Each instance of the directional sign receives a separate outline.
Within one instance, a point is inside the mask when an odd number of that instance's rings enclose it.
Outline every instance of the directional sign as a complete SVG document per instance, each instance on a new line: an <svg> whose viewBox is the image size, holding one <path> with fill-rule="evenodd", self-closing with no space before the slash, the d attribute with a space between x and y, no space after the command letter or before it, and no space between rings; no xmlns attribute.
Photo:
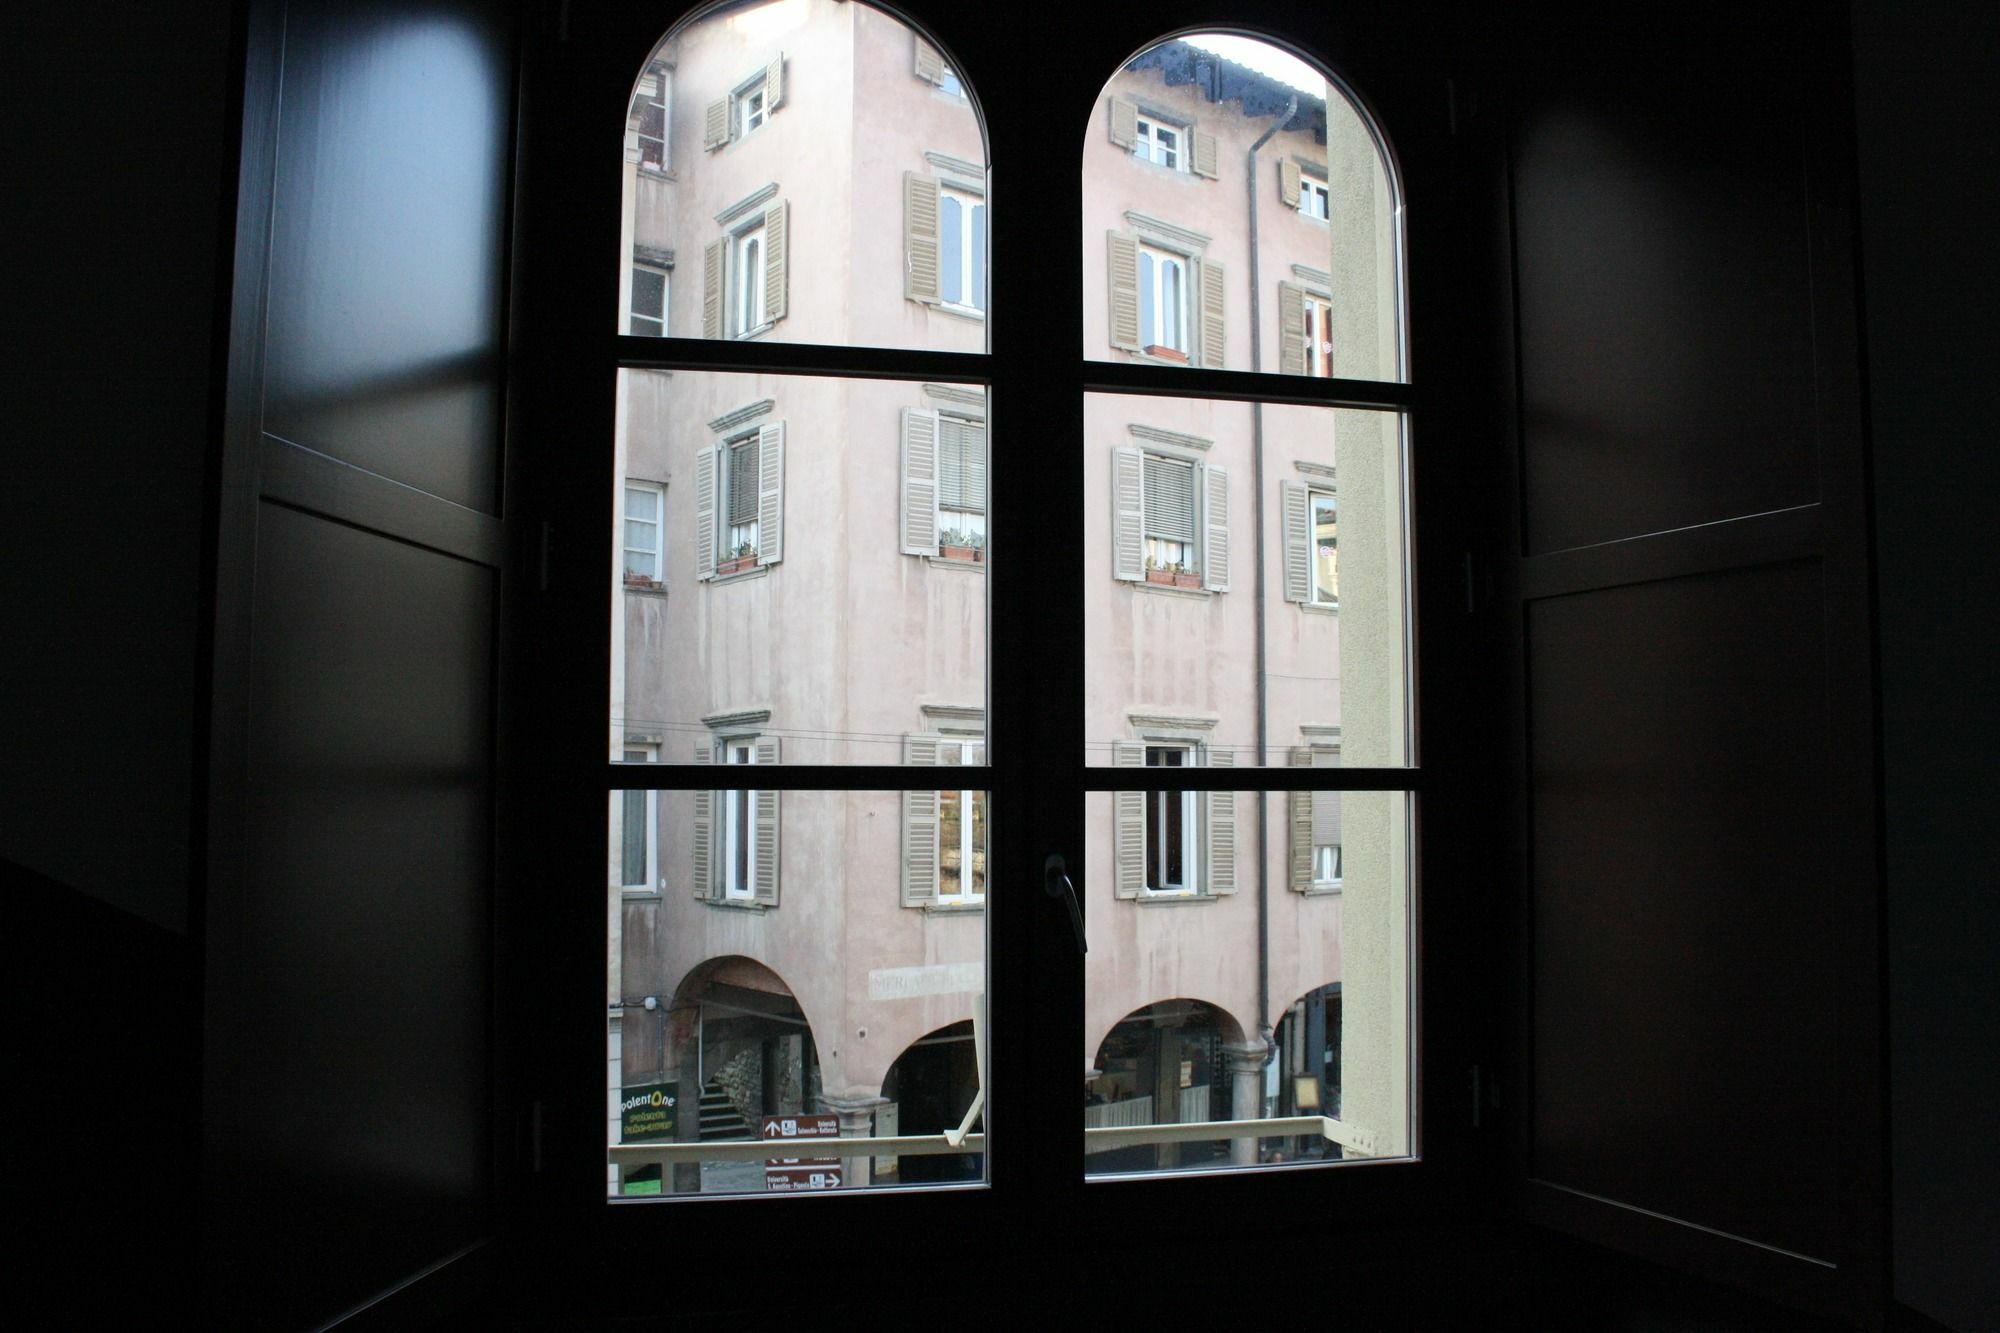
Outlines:
<svg viewBox="0 0 2000 1333"><path fill-rule="evenodd" d="M837 1188L844 1182L840 1158L810 1158L786 1157L766 1159L766 1191L783 1192ZM837 1115L821 1113L786 1116L764 1116L759 1121L760 1137L769 1142L839 1139L839 1124Z"/></svg>

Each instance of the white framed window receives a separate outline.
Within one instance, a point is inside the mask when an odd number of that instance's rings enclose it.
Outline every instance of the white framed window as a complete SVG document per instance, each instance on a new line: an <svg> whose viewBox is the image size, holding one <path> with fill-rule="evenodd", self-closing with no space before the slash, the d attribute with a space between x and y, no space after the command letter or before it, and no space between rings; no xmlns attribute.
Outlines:
<svg viewBox="0 0 2000 1333"><path fill-rule="evenodd" d="M1330 197L1327 183L1324 179L1301 173L1299 187L1298 211L1301 215L1324 220L1330 218Z"/></svg>
<svg viewBox="0 0 2000 1333"><path fill-rule="evenodd" d="M1147 351L1155 354L1164 351L1186 358L1190 345L1188 329L1189 285L1189 260L1185 255L1142 245L1139 249L1139 306L1141 342Z"/></svg>
<svg viewBox="0 0 2000 1333"><path fill-rule="evenodd" d="M1306 349L1306 374L1313 377L1329 378L1333 376L1333 349L1331 319L1331 304L1330 299L1309 293L1303 297Z"/></svg>
<svg viewBox="0 0 2000 1333"><path fill-rule="evenodd" d="M1186 128L1141 112L1136 117L1136 137L1133 152L1136 157L1178 171L1188 171L1187 134Z"/></svg>
<svg viewBox="0 0 2000 1333"><path fill-rule="evenodd" d="M983 195L951 187L940 188L938 205L940 298L945 305L984 312L986 305L987 206Z"/></svg>
<svg viewBox="0 0 2000 1333"><path fill-rule="evenodd" d="M1198 792L1190 791L1150 791L1146 793L1145 892L1151 896L1188 896L1200 893ZM1196 753L1194 745L1148 743L1145 748L1146 767L1195 767Z"/></svg>
<svg viewBox="0 0 2000 1333"><path fill-rule="evenodd" d="M662 549L663 487L656 483L627 480L625 487L624 572L628 581L658 584L663 578Z"/></svg>
<svg viewBox="0 0 2000 1333"><path fill-rule="evenodd" d="M941 905L968 905L984 902L987 884L987 792L949 789L938 791L937 902ZM938 763L957 766L983 763L984 738L950 738L939 741Z"/></svg>
<svg viewBox="0 0 2000 1333"><path fill-rule="evenodd" d="M668 168L668 108L670 100L671 72L666 66L654 62L642 77L635 103L637 111L636 135L639 149L639 166L652 171L665 172Z"/></svg>
<svg viewBox="0 0 2000 1333"><path fill-rule="evenodd" d="M941 67L937 86L943 91L954 96L963 98L965 95L962 83L955 71L948 64Z"/></svg>
<svg viewBox="0 0 2000 1333"><path fill-rule="evenodd" d="M1297 893L1331 893L1343 887L1342 798L1340 791L1301 789L1289 793L1290 887ZM1294 748L1289 758L1293 768L1339 769L1340 753L1337 728L1303 727L1308 743Z"/></svg>
<svg viewBox="0 0 2000 1333"><path fill-rule="evenodd" d="M758 803L762 793L752 789L731 789L720 792L722 830L720 896L724 901L747 901L755 898L758 868L757 829ZM754 765L757 761L757 746L753 737L731 737L722 742L720 757L723 764Z"/></svg>
<svg viewBox="0 0 2000 1333"><path fill-rule="evenodd" d="M733 236L730 242L729 278L730 282L730 335L743 338L758 331L765 322L767 250L767 227L760 223Z"/></svg>
<svg viewBox="0 0 2000 1333"><path fill-rule="evenodd" d="M1329 890L1340 888L1342 879L1341 866L1341 847L1339 843L1327 843L1315 842L1313 856L1313 886L1317 889Z"/></svg>
<svg viewBox="0 0 2000 1333"><path fill-rule="evenodd" d="M1191 462L1148 454L1144 460L1144 535L1147 570L1198 576L1202 567L1198 530L1198 465Z"/></svg>
<svg viewBox="0 0 2000 1333"><path fill-rule="evenodd" d="M651 892L659 887L658 862L658 793L648 790L627 790L621 793L621 888L633 892ZM629 743L622 751L626 763L654 763L658 761L658 745Z"/></svg>
<svg viewBox="0 0 2000 1333"><path fill-rule="evenodd" d="M1337 608L1339 600L1338 557L1338 509L1336 496L1331 491L1311 490L1309 494L1312 552L1312 586L1311 601L1313 605Z"/></svg>
<svg viewBox="0 0 2000 1333"><path fill-rule="evenodd" d="M746 427L740 424L746 416L760 416L771 409L770 399L730 415L729 430L716 445L699 450L696 457L694 542L697 577L707 580L775 566L783 559L784 453L785 423L769 421Z"/></svg>
<svg viewBox="0 0 2000 1333"><path fill-rule="evenodd" d="M761 127L768 119L767 92L764 79L760 76L749 88L738 93L735 99L738 121L737 137L746 136Z"/></svg>
<svg viewBox="0 0 2000 1333"><path fill-rule="evenodd" d="M668 302L668 274L666 269L653 265L636 263L632 265L628 333L635 336L665 336Z"/></svg>
<svg viewBox="0 0 2000 1333"><path fill-rule="evenodd" d="M1112 533L1113 577L1122 581L1224 592L1230 588L1231 546L1227 469L1180 455L1121 446L1112 450Z"/></svg>
<svg viewBox="0 0 2000 1333"><path fill-rule="evenodd" d="M780 53L763 69L740 82L728 95L706 105L704 123L704 149L711 152L719 150L761 128L785 102L784 81L785 57Z"/></svg>
<svg viewBox="0 0 2000 1333"><path fill-rule="evenodd" d="M726 540L722 556L724 560L754 558L759 554L760 527L758 498L761 468L761 434L754 431L725 443L723 450L724 465L721 471L721 510L725 519Z"/></svg>
<svg viewBox="0 0 2000 1333"><path fill-rule="evenodd" d="M938 541L940 548L975 552L973 559L982 559L986 542L987 446L984 421L939 413L938 512Z"/></svg>

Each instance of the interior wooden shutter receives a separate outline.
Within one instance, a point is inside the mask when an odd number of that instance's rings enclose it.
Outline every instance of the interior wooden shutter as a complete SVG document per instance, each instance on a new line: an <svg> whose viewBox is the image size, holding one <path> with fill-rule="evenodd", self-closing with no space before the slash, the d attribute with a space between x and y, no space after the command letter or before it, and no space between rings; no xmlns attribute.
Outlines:
<svg viewBox="0 0 2000 1333"><path fill-rule="evenodd" d="M703 248L702 338L715 339L722 337L726 239L718 239Z"/></svg>
<svg viewBox="0 0 2000 1333"><path fill-rule="evenodd" d="M1198 260L1201 365L1207 368L1224 368L1226 353L1225 300L1225 266L1218 260Z"/></svg>
<svg viewBox="0 0 2000 1333"><path fill-rule="evenodd" d="M765 76L765 106L767 114L781 107L785 100L785 56L781 53L767 65Z"/></svg>
<svg viewBox="0 0 2000 1333"><path fill-rule="evenodd" d="M1109 100L1110 138L1114 144L1129 151L1136 148L1138 139L1136 104L1114 97Z"/></svg>
<svg viewBox="0 0 2000 1333"><path fill-rule="evenodd" d="M1297 285L1282 281L1279 285L1280 373L1296 375L1306 375L1308 353L1304 290Z"/></svg>
<svg viewBox="0 0 2000 1333"><path fill-rule="evenodd" d="M904 175L905 298L929 304L940 303L940 183L934 176L907 170Z"/></svg>
<svg viewBox="0 0 2000 1333"><path fill-rule="evenodd" d="M1283 597L1289 602L1306 603L1311 601L1313 571L1308 488L1295 482L1283 481L1281 485L1281 531L1283 555Z"/></svg>
<svg viewBox="0 0 2000 1333"><path fill-rule="evenodd" d="M789 202L781 202L766 210L765 218L764 262L765 266L764 315L766 322L775 322L786 317L788 307L786 285L788 270L788 224Z"/></svg>
<svg viewBox="0 0 2000 1333"><path fill-rule="evenodd" d="M774 790L757 790L754 794L754 843L757 859L754 876L754 902L774 908L778 903L780 874L779 854L780 844L780 794ZM780 761L779 739L774 736L758 736L754 743L754 762L758 765L777 765Z"/></svg>
<svg viewBox="0 0 2000 1333"><path fill-rule="evenodd" d="M1133 351L1141 350L1138 241L1132 235L1113 231L1108 233L1109 335L1112 347Z"/></svg>
<svg viewBox="0 0 2000 1333"><path fill-rule="evenodd" d="M1117 898L1128 899L1140 897L1145 889L1146 867L1145 837L1146 794L1142 791L1113 792L1114 816L1114 893ZM1120 741L1113 744L1113 760L1116 767L1144 767L1145 749L1144 744Z"/></svg>
<svg viewBox="0 0 2000 1333"><path fill-rule="evenodd" d="M1279 159L1278 164L1278 173L1281 201L1286 205L1296 210L1300 205L1302 196L1301 169L1298 163L1289 159Z"/></svg>
<svg viewBox="0 0 2000 1333"><path fill-rule="evenodd" d="M906 554L935 556L938 552L937 478L939 413L929 409L905 408L902 412L902 470L901 549Z"/></svg>
<svg viewBox="0 0 2000 1333"><path fill-rule="evenodd" d="M694 898L706 900L715 895L713 848L714 824L713 812L715 792L702 788L693 792L693 828L691 840L691 887ZM694 742L693 763L706 765L713 762L713 741L705 737Z"/></svg>
<svg viewBox="0 0 2000 1333"><path fill-rule="evenodd" d="M695 468L696 517L694 527L697 578L706 581L713 577L716 566L717 488L720 471L719 449L703 446L696 451Z"/></svg>
<svg viewBox="0 0 2000 1333"><path fill-rule="evenodd" d="M934 789L903 791L901 902L904 907L923 907L935 904L938 896L939 870L938 842L940 817L939 792ZM936 766L941 738L934 735L911 734L904 738L903 763L915 767Z"/></svg>
<svg viewBox="0 0 2000 1333"><path fill-rule="evenodd" d="M1229 591L1231 554L1228 512L1228 480L1225 468L1215 465L1206 465L1201 468L1204 484L1203 507L1204 525L1202 555L1203 586L1211 591L1224 592Z"/></svg>
<svg viewBox="0 0 2000 1333"><path fill-rule="evenodd" d="M763 425L759 432L758 539L759 565L774 565L782 560L784 548L783 510L784 460L784 422Z"/></svg>
<svg viewBox="0 0 2000 1333"><path fill-rule="evenodd" d="M1192 146L1190 165L1195 175L1210 179L1219 179L1217 142L1214 135L1195 128L1190 131Z"/></svg>
<svg viewBox="0 0 2000 1333"><path fill-rule="evenodd" d="M1112 452L1112 549L1115 579L1135 582L1144 580L1144 456L1138 449L1114 448Z"/></svg>
<svg viewBox="0 0 2000 1333"><path fill-rule="evenodd" d="M1216 895L1234 894L1237 890L1237 834L1236 815L1237 793L1232 789L1207 791L1207 892ZM1212 768L1232 768L1236 759L1232 751L1210 747L1206 752L1208 766Z"/></svg>
<svg viewBox="0 0 2000 1333"><path fill-rule="evenodd" d="M1289 828L1288 883L1292 891L1303 892L1312 887L1315 793L1308 791L1293 791L1288 793L1288 824ZM1288 754L1292 768L1312 767L1314 763L1313 751L1308 747L1293 747Z"/></svg>
<svg viewBox="0 0 2000 1333"><path fill-rule="evenodd" d="M914 61L914 72L917 77L934 85L942 85L944 64L940 53L920 37L913 35L915 48Z"/></svg>
<svg viewBox="0 0 2000 1333"><path fill-rule="evenodd" d="M731 100L726 97L710 103L705 107L704 122L704 151L714 151L726 145L731 138Z"/></svg>

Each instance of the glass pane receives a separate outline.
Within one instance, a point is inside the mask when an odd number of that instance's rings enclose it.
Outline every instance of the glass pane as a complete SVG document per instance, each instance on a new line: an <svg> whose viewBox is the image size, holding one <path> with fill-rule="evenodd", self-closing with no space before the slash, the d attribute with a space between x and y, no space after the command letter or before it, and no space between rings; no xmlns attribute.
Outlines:
<svg viewBox="0 0 2000 1333"><path fill-rule="evenodd" d="M1088 358L1376 380L1402 380L1400 204L1375 131L1343 89L1307 63L1269 42L1223 34L1192 34L1158 44L1126 63L1104 86L1083 140L1084 342ZM1316 305L1321 320L1314 335L1306 330Z"/></svg>
<svg viewBox="0 0 2000 1333"><path fill-rule="evenodd" d="M1089 395L1085 415L1086 755L1094 765L1142 764L1147 727L1163 719L1199 728L1207 762L1245 767L1294 765L1306 748L1321 747L1349 766L1401 766L1410 762L1408 570L1404 498L1404 421L1397 413L1120 395ZM1263 495L1253 493L1261 466Z"/></svg>
<svg viewBox="0 0 2000 1333"><path fill-rule="evenodd" d="M985 734L988 514L986 397L981 388L880 380L629 370L620 373L616 475L666 479L657 530L660 586L613 582L612 744L652 737L667 764L720 763L728 737L754 733L765 741L757 762L805 764L934 764L940 737L968 740ZM950 455L950 495L940 482L945 453Z"/></svg>
<svg viewBox="0 0 2000 1333"><path fill-rule="evenodd" d="M617 791L611 799L608 965L607 1193L616 1196L755 1193L970 1182L984 1180L985 792ZM658 863L655 888L634 890L620 882L632 821L656 810ZM726 825L746 814L749 850L731 855ZM898 1139L843 1153L838 1139ZM948 854L960 872L949 894L941 870ZM948 800L961 813L949 831L939 815Z"/></svg>
<svg viewBox="0 0 2000 1333"><path fill-rule="evenodd" d="M874 7L835 0L769 0L723 6L667 35L635 74L623 149L626 232L620 261L672 265L677 293L663 327L644 321L646 292L630 291L617 322L634 334L976 352L985 351L984 309L986 153L983 129L971 97L941 97L939 55L900 20ZM754 256L740 241L760 226L767 235Z"/></svg>
<svg viewBox="0 0 2000 1333"><path fill-rule="evenodd" d="M1410 797L1406 792L1095 792L1087 795L1085 1088L1086 1173L1097 1176L1410 1155ZM1182 753L1200 767L1199 742L1149 746L1147 755ZM1161 837L1180 843L1182 863L1162 854ZM1220 1122L1261 1121L1252 1132L1233 1134ZM1183 865L1179 879L1161 881L1163 867ZM1259 898L1267 904L1268 926L1259 929ZM1267 858L1258 861L1260 819Z"/></svg>

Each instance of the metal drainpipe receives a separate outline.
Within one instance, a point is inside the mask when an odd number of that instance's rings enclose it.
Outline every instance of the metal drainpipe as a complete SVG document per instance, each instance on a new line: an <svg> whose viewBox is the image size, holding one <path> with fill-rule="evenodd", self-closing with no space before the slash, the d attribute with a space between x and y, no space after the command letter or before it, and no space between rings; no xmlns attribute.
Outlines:
<svg viewBox="0 0 2000 1333"><path fill-rule="evenodd" d="M1255 568L1256 762L1261 769L1267 762L1268 700L1266 574L1265 545L1263 404L1252 402L1253 450L1252 470ZM1286 108L1248 150L1246 178L1249 229L1248 256L1250 295L1251 371L1261 371L1261 301L1257 153L1296 114L1299 99L1294 94ZM1258 1033L1266 1047L1265 1064L1269 1064L1275 1053L1273 1030L1266 1019L1270 1010L1268 813L1269 793L1261 790L1257 794L1258 904Z"/></svg>

